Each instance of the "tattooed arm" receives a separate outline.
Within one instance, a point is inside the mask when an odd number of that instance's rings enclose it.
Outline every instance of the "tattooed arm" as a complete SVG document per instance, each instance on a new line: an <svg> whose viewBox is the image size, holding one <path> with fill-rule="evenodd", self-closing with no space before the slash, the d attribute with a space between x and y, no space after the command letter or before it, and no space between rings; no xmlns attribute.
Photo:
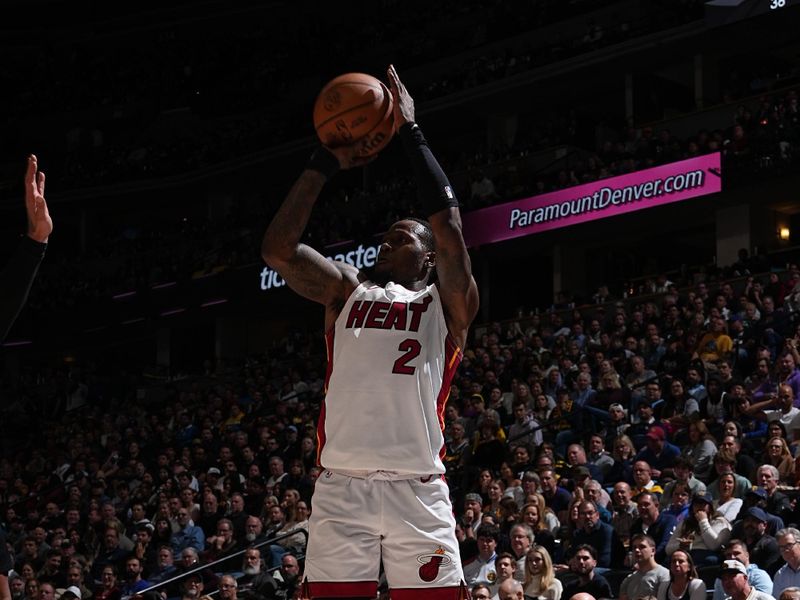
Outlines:
<svg viewBox="0 0 800 600"><path fill-rule="evenodd" d="M295 183L267 229L263 238L261 251L264 261L281 275L295 292L326 307L326 328L332 325L347 298L358 284L359 271L349 264L329 261L318 252L300 241L308 222L314 205L326 181L326 175L312 168L307 168ZM366 160L355 157L355 147L330 150L343 169L365 164Z"/></svg>

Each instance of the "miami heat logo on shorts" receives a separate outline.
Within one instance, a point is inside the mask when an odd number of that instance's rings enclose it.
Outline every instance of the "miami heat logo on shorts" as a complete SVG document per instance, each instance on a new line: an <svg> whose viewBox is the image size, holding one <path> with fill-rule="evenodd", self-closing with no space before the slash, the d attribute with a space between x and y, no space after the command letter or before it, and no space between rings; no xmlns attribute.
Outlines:
<svg viewBox="0 0 800 600"><path fill-rule="evenodd" d="M418 572L421 580L425 582L430 582L435 580L439 573L440 566L445 565L449 565L452 561L440 545L433 553L417 556L417 560L421 565Z"/></svg>

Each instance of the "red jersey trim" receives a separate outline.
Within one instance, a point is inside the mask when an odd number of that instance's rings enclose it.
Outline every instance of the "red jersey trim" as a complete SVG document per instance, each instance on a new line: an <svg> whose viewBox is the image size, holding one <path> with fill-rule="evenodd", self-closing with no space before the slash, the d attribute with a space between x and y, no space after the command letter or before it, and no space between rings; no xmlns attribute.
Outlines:
<svg viewBox="0 0 800 600"><path fill-rule="evenodd" d="M364 581L362 582L307 582L307 587L311 598L320 597L328 597L345 598L362 597L373 598L377 596L378 586L376 581Z"/></svg>
<svg viewBox="0 0 800 600"><path fill-rule="evenodd" d="M445 358L444 362L445 366L442 379L442 383L437 400L436 410L439 422L439 426L444 438L445 422L444 415L446 402L449 397L451 385L457 369L463 357L462 351L452 336L449 333L445 339ZM439 453L440 459L443 460L446 454L446 445L444 441Z"/></svg>
<svg viewBox="0 0 800 600"><path fill-rule="evenodd" d="M327 358L327 362L324 386L324 390L325 396L322 401L317 428L317 465L321 465L320 461L322 450L326 442L325 424L326 408L326 399L329 383L333 369L334 344L335 324L326 332L325 337Z"/></svg>

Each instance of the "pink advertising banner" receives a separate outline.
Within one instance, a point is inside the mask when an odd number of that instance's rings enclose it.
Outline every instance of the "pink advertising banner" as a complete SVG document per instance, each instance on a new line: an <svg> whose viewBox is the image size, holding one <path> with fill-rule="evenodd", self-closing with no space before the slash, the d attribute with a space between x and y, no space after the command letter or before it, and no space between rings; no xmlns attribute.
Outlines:
<svg viewBox="0 0 800 600"><path fill-rule="evenodd" d="M467 246L472 247L528 235L663 205L721 191L721 164L720 153L714 153L598 181L463 214L463 230Z"/></svg>

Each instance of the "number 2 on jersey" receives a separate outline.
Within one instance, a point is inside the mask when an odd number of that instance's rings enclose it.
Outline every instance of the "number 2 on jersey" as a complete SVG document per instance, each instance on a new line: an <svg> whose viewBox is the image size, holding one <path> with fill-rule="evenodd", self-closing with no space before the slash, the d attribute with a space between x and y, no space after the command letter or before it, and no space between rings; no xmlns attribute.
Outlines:
<svg viewBox="0 0 800 600"><path fill-rule="evenodd" d="M393 373L411 375L415 373L416 367L407 364L421 353L421 345L419 341L413 338L409 338L401 342L397 349L404 353L394 362Z"/></svg>

